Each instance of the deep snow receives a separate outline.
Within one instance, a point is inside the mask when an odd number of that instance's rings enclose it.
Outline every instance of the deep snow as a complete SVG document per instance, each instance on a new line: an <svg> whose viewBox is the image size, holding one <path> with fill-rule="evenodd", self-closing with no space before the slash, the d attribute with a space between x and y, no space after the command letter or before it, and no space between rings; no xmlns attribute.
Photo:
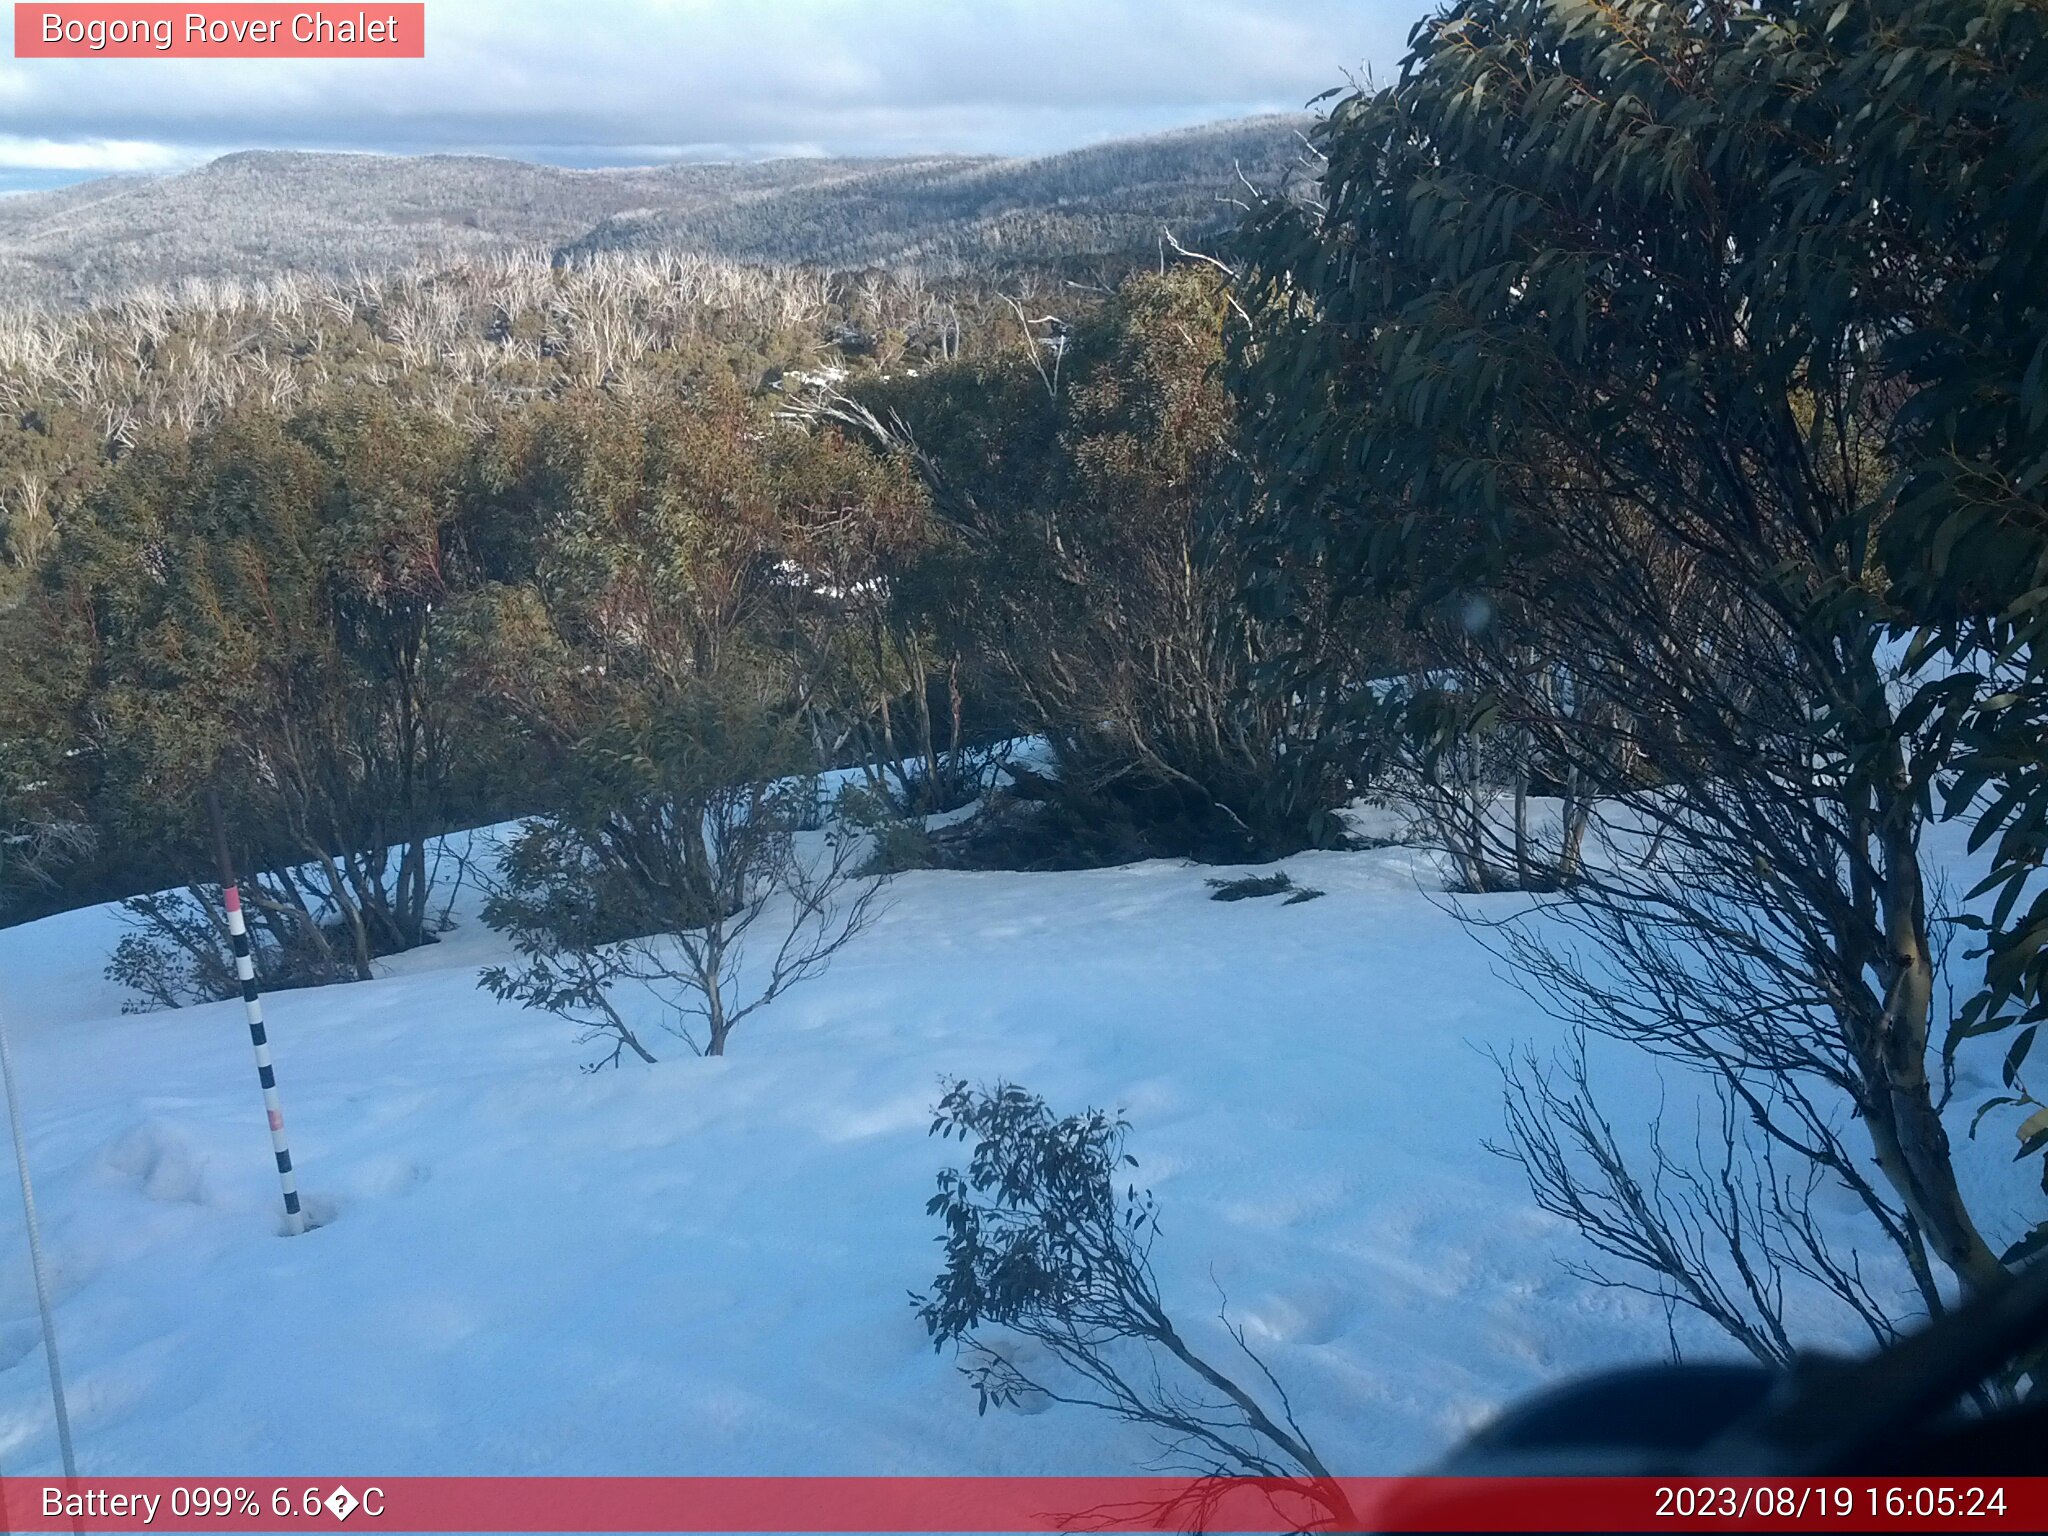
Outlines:
<svg viewBox="0 0 2048 1536"><path fill-rule="evenodd" d="M1555 1035L1443 907L1422 854L1387 849L1293 858L1284 867L1328 896L1305 904L1209 901L1208 869L1158 863L1074 874L918 873L895 882L886 915L829 970L743 1024L723 1062L672 1049L660 1065L586 1074L570 1028L479 992L476 970L502 953L466 901L446 942L389 963L381 980L269 998L273 1050L302 1184L320 1229L287 1241L239 1004L129 1017L100 971L119 927L102 909L0 931L0 1000L14 1029L82 1470L100 1474L1114 1473L1143 1469L1157 1453L1143 1432L1066 1409L976 1415L973 1394L927 1342L905 1296L931 1279L938 1252L924 1207L937 1169L962 1153L926 1135L941 1078L1020 1080L1061 1108L1122 1107L1164 1224L1154 1258L1169 1304L1221 1355L1221 1301L1285 1383L1326 1461L1360 1475L1423 1465L1505 1400L1569 1373L1664 1352L1665 1318L1646 1298L1591 1288L1562 1271L1574 1235L1533 1210L1517 1169L1482 1150L1500 1128L1498 1080L1484 1050ZM56 1452L19 1215L9 1187L0 1219L0 1469L18 1475L53 1471ZM2005 1239L2019 1232L2026 1188L1991 1127L1964 1155ZM1608 1056L1601 1071L1619 1109L1652 1112L1660 1081L1645 1061ZM1957 1120L1986 1094L1991 1057L1967 1060Z"/></svg>

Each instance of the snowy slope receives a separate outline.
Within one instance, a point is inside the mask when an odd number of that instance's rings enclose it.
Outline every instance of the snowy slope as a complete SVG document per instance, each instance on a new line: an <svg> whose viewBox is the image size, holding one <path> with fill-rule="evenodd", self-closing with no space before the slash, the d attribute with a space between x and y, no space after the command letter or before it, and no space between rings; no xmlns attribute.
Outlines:
<svg viewBox="0 0 2048 1536"><path fill-rule="evenodd" d="M1157 864L1075 874L916 874L895 882L888 914L820 979L747 1021L721 1063L674 1052L658 1066L585 1075L568 1028L483 995L475 973L499 951L471 914L449 941L392 963L382 980L271 998L272 1038L303 1189L322 1228L286 1241L239 1004L127 1018L99 969L118 929L106 911L74 913L0 933L0 993L16 1037L83 1470L98 1473L1102 1473L1138 1470L1154 1453L1144 1434L1064 1409L976 1417L973 1395L928 1344L905 1299L937 1264L925 1197L958 1148L926 1137L941 1077L1021 1080L1063 1110L1121 1105L1164 1219L1155 1259L1169 1302L1213 1348L1220 1296L1284 1381L1328 1461L1356 1474L1423 1463L1506 1399L1565 1374L1663 1351L1662 1312L1640 1298L1591 1290L1559 1270L1573 1236L1531 1209L1517 1170L1481 1149L1499 1129L1498 1084L1483 1049L1552 1033L1435 900L1421 855L1385 850L1288 860L1293 876L1330 894L1309 904L1209 901L1204 869ZM48 1473L57 1460L18 1215L0 1216L0 1469ZM1603 1081L1648 1103L1655 1075L1623 1059Z"/></svg>

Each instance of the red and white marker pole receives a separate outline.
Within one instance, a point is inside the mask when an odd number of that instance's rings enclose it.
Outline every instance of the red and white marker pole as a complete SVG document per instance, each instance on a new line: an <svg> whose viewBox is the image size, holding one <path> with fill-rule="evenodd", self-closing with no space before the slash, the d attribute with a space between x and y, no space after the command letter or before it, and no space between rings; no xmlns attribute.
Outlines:
<svg viewBox="0 0 2048 1536"><path fill-rule="evenodd" d="M217 799L208 796L222 880L222 896L272 1143L281 1184L288 1235L301 1235L306 1229L268 1045L259 989L255 978L251 945Z"/></svg>

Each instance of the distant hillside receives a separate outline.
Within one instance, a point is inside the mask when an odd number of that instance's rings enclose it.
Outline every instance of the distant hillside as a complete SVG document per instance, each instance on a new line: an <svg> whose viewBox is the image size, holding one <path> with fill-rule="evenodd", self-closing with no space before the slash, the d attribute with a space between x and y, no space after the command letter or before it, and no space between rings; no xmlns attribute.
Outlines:
<svg viewBox="0 0 2048 1536"><path fill-rule="evenodd" d="M1248 194L1244 181L1269 189L1302 164L1301 134L1309 119L1289 116L1249 119L1030 159L855 162L855 172L827 182L767 186L704 202L695 208L617 215L602 222L573 249L684 246L732 257L856 266L910 262L944 270L986 259L1036 259L1153 248L1163 225L1184 239L1205 237L1233 220Z"/></svg>
<svg viewBox="0 0 2048 1536"><path fill-rule="evenodd" d="M952 270L982 262L1151 250L1165 224L1184 239L1202 239L1228 221L1247 181L1270 187L1299 166L1302 117L1248 119L1037 158L800 159L583 171L475 156L396 157L261 151L231 155L179 176L114 176L52 191L0 199L0 297L69 304L180 278L388 268L424 255L541 246L568 255L615 249L678 248L738 259L858 266L885 264Z"/></svg>

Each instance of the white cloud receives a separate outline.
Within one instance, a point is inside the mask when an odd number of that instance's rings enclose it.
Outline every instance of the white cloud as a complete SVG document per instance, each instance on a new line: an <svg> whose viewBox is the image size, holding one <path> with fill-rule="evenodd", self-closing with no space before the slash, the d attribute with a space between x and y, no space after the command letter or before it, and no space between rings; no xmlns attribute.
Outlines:
<svg viewBox="0 0 2048 1536"><path fill-rule="evenodd" d="M30 172L71 171L104 174L177 170L207 157L205 150L185 150L174 145L138 140L93 139L61 140L0 133L0 167Z"/></svg>
<svg viewBox="0 0 2048 1536"><path fill-rule="evenodd" d="M182 164L218 146L481 151L588 163L645 158L645 146L719 145L758 154L801 143L840 153L952 150L1025 153L1252 111L1293 108L1363 64L1391 64L1426 0L605 0L428 0L427 58L419 61L10 60L0 61L0 167L52 169L50 162L16 157L19 145L89 158L68 169L112 169L120 154Z"/></svg>

